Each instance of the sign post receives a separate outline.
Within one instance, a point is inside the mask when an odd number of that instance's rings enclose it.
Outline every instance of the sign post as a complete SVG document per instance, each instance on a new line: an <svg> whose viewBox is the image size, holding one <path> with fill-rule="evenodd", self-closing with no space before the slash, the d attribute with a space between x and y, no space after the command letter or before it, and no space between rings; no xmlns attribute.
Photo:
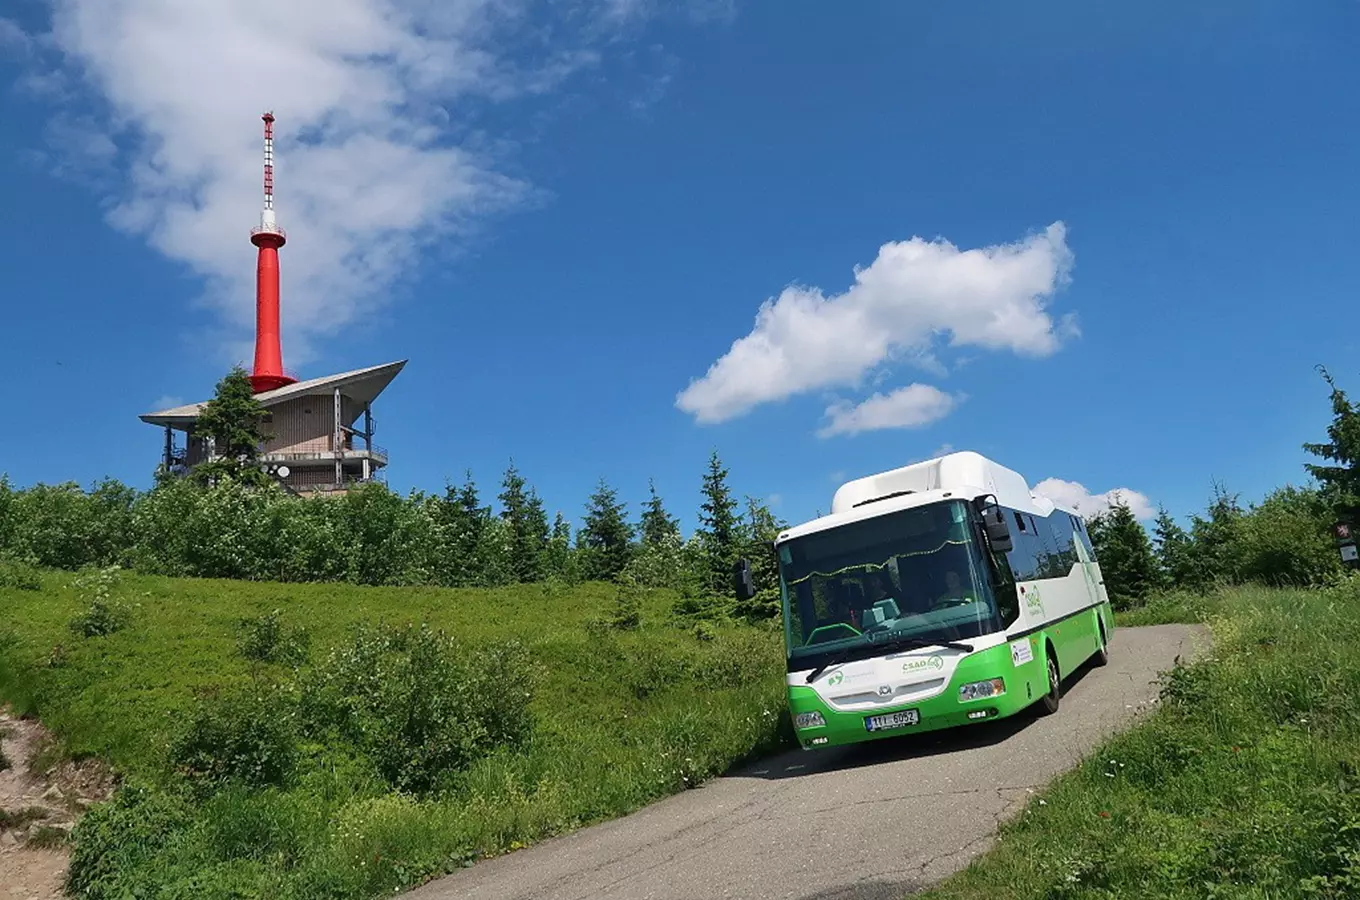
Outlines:
<svg viewBox="0 0 1360 900"><path fill-rule="evenodd" d="M1349 525L1345 523L1338 522L1333 525L1333 530L1343 564L1351 569L1360 568L1360 551L1357 547Z"/></svg>

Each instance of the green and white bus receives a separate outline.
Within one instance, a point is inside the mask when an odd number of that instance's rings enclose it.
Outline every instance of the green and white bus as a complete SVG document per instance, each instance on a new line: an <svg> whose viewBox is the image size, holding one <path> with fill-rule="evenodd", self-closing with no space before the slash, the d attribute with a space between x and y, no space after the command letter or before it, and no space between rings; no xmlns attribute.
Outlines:
<svg viewBox="0 0 1360 900"><path fill-rule="evenodd" d="M848 482L836 491L830 514L782 532L776 542L787 656L788 703L800 744L808 749L952 727L1013 715L1037 703L1045 714L1058 710L1062 680L1089 659L1105 665L1115 620L1084 522L1077 514L1033 493L1022 476L974 452L960 452ZM738 595L754 594L748 561L737 563Z"/></svg>

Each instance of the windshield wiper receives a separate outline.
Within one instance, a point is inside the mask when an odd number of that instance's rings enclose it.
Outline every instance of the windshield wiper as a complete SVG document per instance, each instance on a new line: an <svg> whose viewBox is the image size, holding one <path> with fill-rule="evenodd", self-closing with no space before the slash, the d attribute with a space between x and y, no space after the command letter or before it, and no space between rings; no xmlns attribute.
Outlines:
<svg viewBox="0 0 1360 900"><path fill-rule="evenodd" d="M835 654L828 658L819 666L813 669L806 677L806 683L811 683L820 674L828 668L846 661L856 648L847 648Z"/></svg>
<svg viewBox="0 0 1360 900"><path fill-rule="evenodd" d="M874 643L871 637L871 645L885 653L903 650L919 649L932 646L937 646L969 653L973 652L974 648L971 644L946 641L934 641L908 637L900 637L887 640L880 644ZM847 648L831 656L820 665L811 671L806 678L806 683L810 683L827 668L845 662L851 654L865 646L861 644Z"/></svg>

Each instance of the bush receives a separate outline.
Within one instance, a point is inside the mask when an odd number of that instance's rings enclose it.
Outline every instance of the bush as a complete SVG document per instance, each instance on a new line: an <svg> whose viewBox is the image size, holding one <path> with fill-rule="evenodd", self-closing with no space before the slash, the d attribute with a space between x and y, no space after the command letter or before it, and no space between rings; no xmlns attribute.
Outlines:
<svg viewBox="0 0 1360 900"><path fill-rule="evenodd" d="M137 783L124 786L108 802L94 806L81 819L72 832L74 844L65 885L67 894L89 900L116 900L141 894L133 892L138 868L154 858L190 820L189 810L178 798L144 784Z"/></svg>
<svg viewBox="0 0 1360 900"><path fill-rule="evenodd" d="M1272 492L1242 519L1239 535L1242 575L1245 579L1275 586L1313 586L1327 582L1341 572L1341 562L1330 529L1332 512L1322 497L1315 491L1286 487Z"/></svg>
<svg viewBox="0 0 1360 900"><path fill-rule="evenodd" d="M304 627L286 627L281 621L281 611L275 610L268 614L238 621L238 652L247 659L263 662L285 664L297 666L306 661L311 638Z"/></svg>
<svg viewBox="0 0 1360 900"><path fill-rule="evenodd" d="M320 741L333 734L355 743L373 760L383 778L397 789L429 793L445 778L495 750L520 746L530 734L530 659L517 642L469 653L446 635L423 625L417 628L360 628L349 643L332 652L313 672L302 690L303 717L309 732Z"/></svg>
<svg viewBox="0 0 1360 900"><path fill-rule="evenodd" d="M107 636L125 628L130 619L130 612L124 604L113 597L119 575L119 566L114 566L85 571L75 582L75 587L89 602L87 610L73 618L69 624L70 630L77 635L88 638Z"/></svg>
<svg viewBox="0 0 1360 900"><path fill-rule="evenodd" d="M40 571L28 561L9 554L0 554L0 589L35 591L42 589L42 580Z"/></svg>
<svg viewBox="0 0 1360 900"><path fill-rule="evenodd" d="M202 791L209 792L230 783L258 786L287 784L298 758L294 707L277 687L258 684L251 689L203 699L193 712L187 728L175 737L171 744L169 755L172 768Z"/></svg>

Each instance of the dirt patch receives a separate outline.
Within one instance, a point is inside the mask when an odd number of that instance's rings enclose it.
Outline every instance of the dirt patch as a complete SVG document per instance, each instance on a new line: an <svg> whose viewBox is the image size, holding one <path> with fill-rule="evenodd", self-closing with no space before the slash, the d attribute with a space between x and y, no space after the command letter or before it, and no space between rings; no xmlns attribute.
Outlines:
<svg viewBox="0 0 1360 900"><path fill-rule="evenodd" d="M85 808L110 796L115 782L108 768L94 761L65 761L43 767L42 760L50 758L51 736L37 721L13 717L8 708L0 707L0 900L59 900L68 862L64 840Z"/></svg>

